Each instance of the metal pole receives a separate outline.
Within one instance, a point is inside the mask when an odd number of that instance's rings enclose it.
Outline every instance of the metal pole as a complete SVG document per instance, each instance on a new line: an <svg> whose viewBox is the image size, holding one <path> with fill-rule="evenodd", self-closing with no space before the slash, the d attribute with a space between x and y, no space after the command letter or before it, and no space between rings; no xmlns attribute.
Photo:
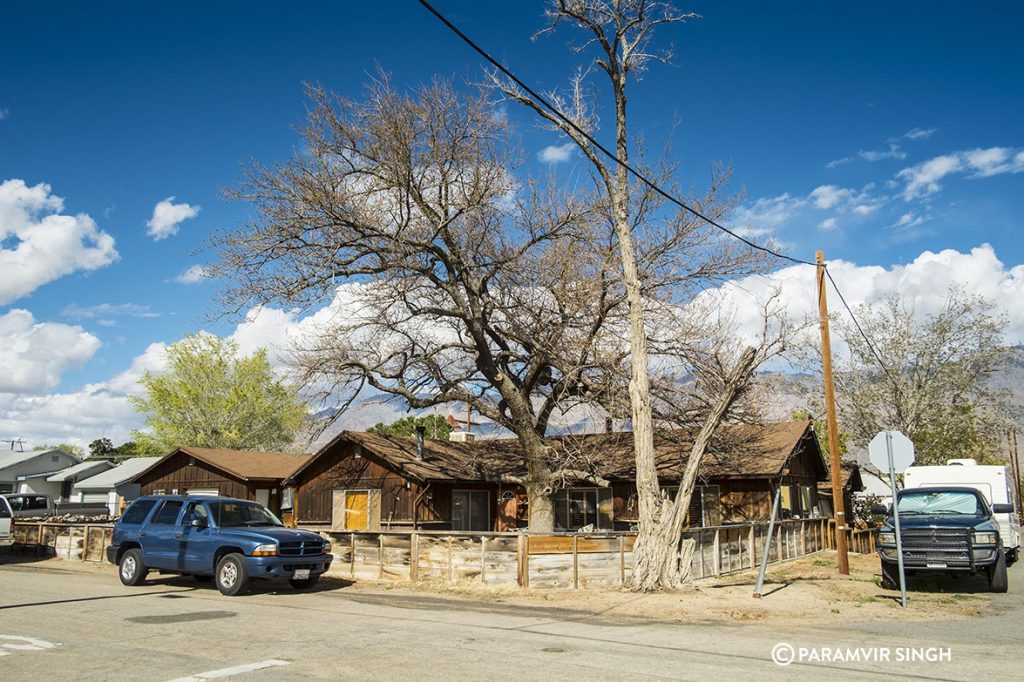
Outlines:
<svg viewBox="0 0 1024 682"><path fill-rule="evenodd" d="M902 608L907 608L907 600L906 582L903 558L900 521L898 507L898 502L892 448L892 431L886 431L886 443L889 467L890 485L892 495L898 565L900 581Z"/></svg>
<svg viewBox="0 0 1024 682"><path fill-rule="evenodd" d="M759 574L753 597L758 599L762 596L761 592L763 587L774 529L776 517L780 506L781 496L781 485L777 485L770 521L763 554L760 566Z"/></svg>
<svg viewBox="0 0 1024 682"><path fill-rule="evenodd" d="M849 575L847 536L847 527L843 492L839 443L828 319L827 299L826 295L824 255L822 251L816 251L819 316L824 387L824 396L827 418L830 467L834 515L836 523L836 543L839 573L843 575Z"/></svg>

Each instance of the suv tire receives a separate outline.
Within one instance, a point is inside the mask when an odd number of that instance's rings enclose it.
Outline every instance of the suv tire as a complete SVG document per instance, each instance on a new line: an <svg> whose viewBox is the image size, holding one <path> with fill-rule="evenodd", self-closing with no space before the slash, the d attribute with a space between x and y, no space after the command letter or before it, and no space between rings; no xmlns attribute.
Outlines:
<svg viewBox="0 0 1024 682"><path fill-rule="evenodd" d="M306 579L289 579L289 582L292 587L296 589L311 589L318 583L320 575L316 575Z"/></svg>
<svg viewBox="0 0 1024 682"><path fill-rule="evenodd" d="M1007 567L1005 554L1000 546L997 551L998 558L995 564L991 565L988 569L988 578L990 591L994 593L1006 593L1008 589Z"/></svg>
<svg viewBox="0 0 1024 682"><path fill-rule="evenodd" d="M242 555L237 553L230 553L221 558L217 565L215 576L216 585L221 594L228 596L236 596L241 592L248 578L244 561Z"/></svg>
<svg viewBox="0 0 1024 682"><path fill-rule="evenodd" d="M899 569L898 564L891 564L883 561L881 564L881 587L885 589L899 589Z"/></svg>
<svg viewBox="0 0 1024 682"><path fill-rule="evenodd" d="M143 555L141 549L133 548L125 552L120 559L118 572L121 582L127 586L138 586L143 584L148 574L148 570L143 563Z"/></svg>

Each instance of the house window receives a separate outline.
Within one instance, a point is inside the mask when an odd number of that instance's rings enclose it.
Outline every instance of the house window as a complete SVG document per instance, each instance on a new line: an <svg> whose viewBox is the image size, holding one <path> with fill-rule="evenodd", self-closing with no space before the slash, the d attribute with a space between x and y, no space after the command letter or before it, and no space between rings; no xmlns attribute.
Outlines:
<svg viewBox="0 0 1024 682"><path fill-rule="evenodd" d="M609 530L613 529L613 505L612 490L605 488L571 488L558 491L554 494L555 517L556 528L562 530L578 530L585 527L590 527L594 529Z"/></svg>
<svg viewBox="0 0 1024 682"><path fill-rule="evenodd" d="M451 522L452 530L487 531L491 529L490 516L490 491L454 490L452 494L451 513Z"/></svg>

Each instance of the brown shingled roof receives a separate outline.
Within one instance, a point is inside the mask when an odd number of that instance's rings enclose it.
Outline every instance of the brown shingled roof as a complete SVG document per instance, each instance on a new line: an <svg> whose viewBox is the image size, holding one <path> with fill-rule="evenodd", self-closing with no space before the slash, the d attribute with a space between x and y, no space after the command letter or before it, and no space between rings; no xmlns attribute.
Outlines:
<svg viewBox="0 0 1024 682"><path fill-rule="evenodd" d="M310 459L310 455L272 452L247 451L215 448L183 447L174 452L183 452L244 480L261 479L285 479Z"/></svg>
<svg viewBox="0 0 1024 682"><path fill-rule="evenodd" d="M344 431L322 448L310 461L344 441L355 443L413 479L422 480L499 480L504 476L525 477L526 469L518 439L481 440L468 443L426 440L423 460L417 459L416 438ZM702 478L759 478L779 475L793 453L804 439L814 439L809 421L787 421L760 426L730 425L722 427L701 464L699 474ZM556 470L567 466L575 470L583 470L606 479L632 480L635 470L632 433L548 437L545 441L551 448L551 465ZM681 477L692 443L692 436L687 431L658 431L655 436L655 456L659 477L671 480ZM301 472L304 465L294 472L293 476Z"/></svg>

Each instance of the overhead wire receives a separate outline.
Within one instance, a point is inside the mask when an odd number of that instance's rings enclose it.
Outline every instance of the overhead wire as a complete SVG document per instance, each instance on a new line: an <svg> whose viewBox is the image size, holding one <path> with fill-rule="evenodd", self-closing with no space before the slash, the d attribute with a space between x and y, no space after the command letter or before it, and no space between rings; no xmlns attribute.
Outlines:
<svg viewBox="0 0 1024 682"><path fill-rule="evenodd" d="M792 263L817 267L816 263L791 256L755 242L720 224L666 191L628 163L606 148L563 113L550 101L527 84L502 63L492 56L426 0L418 0L423 7L433 15L445 26L485 60L497 69L553 115L613 162L620 166L658 195L751 248ZM865 332L839 289L826 264L823 269L859 333L864 339L875 358L886 374L896 386L895 380L870 339Z"/></svg>

